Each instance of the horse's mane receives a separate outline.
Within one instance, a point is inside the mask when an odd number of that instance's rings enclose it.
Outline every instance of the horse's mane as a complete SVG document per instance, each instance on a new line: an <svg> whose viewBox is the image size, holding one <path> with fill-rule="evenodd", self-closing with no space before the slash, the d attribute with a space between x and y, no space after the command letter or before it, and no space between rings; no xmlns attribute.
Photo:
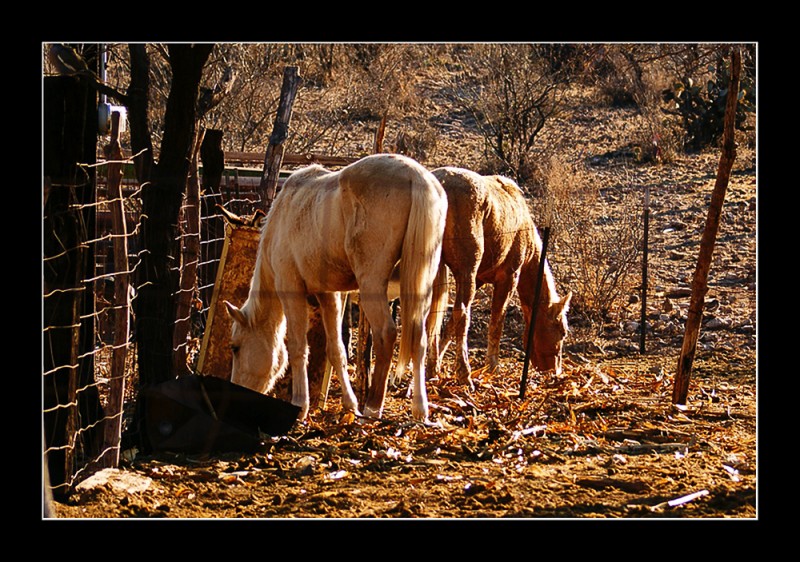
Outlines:
<svg viewBox="0 0 800 562"><path fill-rule="evenodd" d="M543 286L543 290L541 294L541 298L547 298L551 301L558 297L557 289L555 279L549 262L545 255ZM538 229L534 226L533 238L534 250L534 259L530 260L528 267L536 267L538 270L538 263L542 256L543 242L539 234Z"/></svg>
<svg viewBox="0 0 800 562"><path fill-rule="evenodd" d="M485 176L492 180L507 193L521 201L524 202L524 194L522 190L515 181L507 177L500 175ZM554 276L550 267L549 261L545 259L544 274L545 291L543 295L557 296L557 291ZM534 224L532 240L534 246L533 251L533 259L529 263L528 267L538 267L538 263L542 250L542 240L535 225Z"/></svg>

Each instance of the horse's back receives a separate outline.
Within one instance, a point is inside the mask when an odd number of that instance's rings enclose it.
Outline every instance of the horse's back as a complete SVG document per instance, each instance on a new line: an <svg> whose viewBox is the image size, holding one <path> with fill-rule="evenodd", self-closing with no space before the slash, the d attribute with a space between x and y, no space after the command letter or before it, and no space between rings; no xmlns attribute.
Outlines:
<svg viewBox="0 0 800 562"><path fill-rule="evenodd" d="M410 199L410 189L437 189L426 180L430 174L422 165L410 158L397 154L390 154L382 153L365 157L342 169L340 173L339 182L343 195L357 198L362 201L375 203L380 209L389 204L396 204L402 200Z"/></svg>
<svg viewBox="0 0 800 562"><path fill-rule="evenodd" d="M297 171L289 177L273 203L263 229L262 242L267 248L272 266L282 280L300 285L309 293L325 291L342 291L355 289L355 280L347 265L347 256L344 251L345 223L343 219L341 194L338 185L338 172L332 172L315 165Z"/></svg>
<svg viewBox="0 0 800 562"><path fill-rule="evenodd" d="M454 228L464 223L467 216L472 223L480 223L481 229L494 227L499 233L501 229L517 230L529 222L530 217L526 202L520 189L513 180L499 175L483 176L470 170L452 167L442 167L432 172L442 185L448 197L448 216L460 219L451 221Z"/></svg>
<svg viewBox="0 0 800 562"><path fill-rule="evenodd" d="M495 231L488 234L497 237L512 235L517 238L523 237L527 239L534 224L526 201L518 185L508 178L501 176L484 176L484 182L486 197L491 209L489 216L490 220L486 222L486 229L491 228Z"/></svg>
<svg viewBox="0 0 800 562"><path fill-rule="evenodd" d="M266 223L264 237L268 242L275 266L287 271L293 270L298 279L302 279L308 292L356 290L360 275L368 273L388 277L400 257L414 197L413 190L428 192L433 199L440 198L446 201L442 188L424 167L410 158L392 154L378 154L363 158L335 172L313 165L294 172L287 180L274 202Z"/></svg>
<svg viewBox="0 0 800 562"><path fill-rule="evenodd" d="M482 282L493 282L493 277L501 271L516 271L531 248L533 222L526 202L519 187L511 180L502 176L483 176L469 170L451 167L435 169L433 173L441 183L448 197L448 216L443 249L443 260L452 269L459 269L477 260L479 264L478 276Z"/></svg>

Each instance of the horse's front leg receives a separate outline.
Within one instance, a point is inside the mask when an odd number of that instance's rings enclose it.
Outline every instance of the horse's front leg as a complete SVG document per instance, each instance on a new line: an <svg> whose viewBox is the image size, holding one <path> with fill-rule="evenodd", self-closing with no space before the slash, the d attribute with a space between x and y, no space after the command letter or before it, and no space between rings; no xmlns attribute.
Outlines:
<svg viewBox="0 0 800 562"><path fill-rule="evenodd" d="M492 300L490 323L488 328L487 347L485 365L488 371L492 372L497 368L499 361L499 352L500 342L504 325L505 316L510 296L517 283L517 276L513 275L499 279L494 285Z"/></svg>
<svg viewBox="0 0 800 562"><path fill-rule="evenodd" d="M352 389L346 367L346 352L343 345L341 336L342 302L340 293L321 293L316 295L320 304L321 313L326 335L326 351L328 359L336 373L342 390L342 402L345 409L358 414L358 404L357 399Z"/></svg>
<svg viewBox="0 0 800 562"><path fill-rule="evenodd" d="M302 420L306 418L310 407L309 388L307 376L308 348L307 340L308 320L307 301L301 291L284 291L283 294L289 295L282 302L286 318L287 328L287 348L292 376L292 398L291 403L301 408L298 419Z"/></svg>
<svg viewBox="0 0 800 562"><path fill-rule="evenodd" d="M460 273L456 276L456 291L453 309L445 332L448 336L452 335L456 345L456 375L459 383L470 384L470 367L468 349L468 333L470 324L471 306L476 290L475 272L471 270Z"/></svg>

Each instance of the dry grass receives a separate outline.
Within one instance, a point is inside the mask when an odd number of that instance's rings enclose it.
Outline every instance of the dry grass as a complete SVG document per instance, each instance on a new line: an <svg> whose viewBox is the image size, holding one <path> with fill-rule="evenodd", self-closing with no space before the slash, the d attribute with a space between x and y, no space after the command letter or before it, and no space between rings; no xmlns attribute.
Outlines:
<svg viewBox="0 0 800 562"><path fill-rule="evenodd" d="M636 284L635 274L639 269L642 237L641 200L633 194L618 190L603 193L592 181L591 175L582 164L569 163L561 156L552 156L543 170L545 185L544 206L533 211L539 225L551 225L554 244L552 252L560 256L554 269L562 285L571 287L576 296L573 302L572 315L582 315L593 321L603 320L624 305Z"/></svg>

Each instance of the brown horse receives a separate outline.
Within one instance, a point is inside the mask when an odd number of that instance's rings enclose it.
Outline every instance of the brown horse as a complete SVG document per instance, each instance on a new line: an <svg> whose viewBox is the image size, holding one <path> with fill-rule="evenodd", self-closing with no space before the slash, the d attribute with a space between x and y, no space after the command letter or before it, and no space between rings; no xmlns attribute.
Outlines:
<svg viewBox="0 0 800 562"><path fill-rule="evenodd" d="M241 309L225 302L234 321L230 340L233 353L232 382L267 393L286 369L288 359L292 374L292 403L301 407L301 420L309 410L307 367L307 295L317 296L326 333L326 354L340 381L344 408L358 412L358 403L350 385L341 335L342 292L359 291L361 304L372 328L376 355L375 374L366 399L364 415L381 417L397 329L389 312L387 290L394 267L400 262L399 281L403 325L398 370L412 362L414 377L412 415L419 420L427 420L428 410L425 376L427 342L426 319L429 313L434 279L438 274L447 203L445 193L434 176L413 159L398 155L381 154L368 156L334 173L314 164L292 173L275 199L263 227L249 295Z"/></svg>
<svg viewBox="0 0 800 562"><path fill-rule="evenodd" d="M453 337L456 343L456 374L460 382L471 384L467 340L471 306L476 290L484 284L494 285L485 366L492 371L498 364L499 347L507 305L512 291L517 288L528 335L542 243L521 190L513 180L500 176L482 176L466 169L443 167L432 172L444 187L448 200L447 218L443 242L441 266L449 268L455 280L455 303L440 346L438 333L443 319L446 286L435 283L429 331L428 371L439 372L444 345ZM552 272L545 260L544 276L537 312L531 358L531 366L536 370L562 372L562 345L568 329L566 314L572 293L563 298L558 297Z"/></svg>

